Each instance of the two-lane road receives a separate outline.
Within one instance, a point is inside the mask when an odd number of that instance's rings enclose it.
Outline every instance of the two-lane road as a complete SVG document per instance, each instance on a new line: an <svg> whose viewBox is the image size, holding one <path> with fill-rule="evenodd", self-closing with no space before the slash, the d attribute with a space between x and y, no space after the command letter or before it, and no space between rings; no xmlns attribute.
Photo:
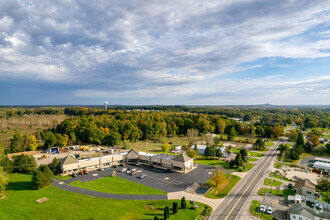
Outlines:
<svg viewBox="0 0 330 220"><path fill-rule="evenodd" d="M280 142L275 142L274 146L267 152L262 161L249 172L235 187L226 197L219 207L213 212L211 219L213 220L220 219L229 220L233 220L237 218L240 211L243 207L249 196L257 184L260 180L260 179L264 177L266 171L276 156L276 150Z"/></svg>

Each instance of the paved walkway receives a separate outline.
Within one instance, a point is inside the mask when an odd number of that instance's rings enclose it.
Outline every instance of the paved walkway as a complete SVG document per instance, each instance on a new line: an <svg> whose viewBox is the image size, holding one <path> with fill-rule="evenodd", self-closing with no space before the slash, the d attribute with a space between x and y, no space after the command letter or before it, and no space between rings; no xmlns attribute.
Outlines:
<svg viewBox="0 0 330 220"><path fill-rule="evenodd" d="M69 184L59 180L55 179L54 180L52 184L56 187L67 191L68 191L86 195L91 196L104 198L113 199L134 200L166 200L168 199L168 195L164 194L160 195L145 195L125 194L116 194L100 192L81 188L75 187Z"/></svg>

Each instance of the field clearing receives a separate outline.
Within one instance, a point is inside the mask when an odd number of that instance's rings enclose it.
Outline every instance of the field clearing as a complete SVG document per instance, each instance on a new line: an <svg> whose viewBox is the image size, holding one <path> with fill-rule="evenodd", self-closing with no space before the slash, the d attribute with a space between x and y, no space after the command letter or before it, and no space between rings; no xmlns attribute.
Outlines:
<svg viewBox="0 0 330 220"><path fill-rule="evenodd" d="M28 174L11 174L7 192L5 199L0 200L0 213L1 219L12 220L20 220L31 219L42 220L47 219L51 220L64 219L112 219L116 220L143 219L154 219L154 215L162 219L164 206L172 207L173 200L142 201L134 200L120 200L99 198L75 193L62 190L52 186L39 190L33 190L31 182L32 175ZM196 202L196 204L200 207L196 210L189 209L189 201L187 201L187 209L179 209L178 213L173 215L171 211L170 219L202 219L200 215L206 205ZM46 197L50 200L41 204L36 203L36 200L44 197ZM177 201L180 207L180 201ZM207 206L211 211L211 208Z"/></svg>
<svg viewBox="0 0 330 220"><path fill-rule="evenodd" d="M21 117L12 117L7 119L5 118L0 118L0 139L3 143L5 147L9 146L10 142L10 140L15 132L16 130L28 135L32 134L36 136L36 135L38 128L42 129L47 129L51 127L55 126L63 121L68 116L64 115L25 115ZM41 144L41 141L38 141L38 144Z"/></svg>

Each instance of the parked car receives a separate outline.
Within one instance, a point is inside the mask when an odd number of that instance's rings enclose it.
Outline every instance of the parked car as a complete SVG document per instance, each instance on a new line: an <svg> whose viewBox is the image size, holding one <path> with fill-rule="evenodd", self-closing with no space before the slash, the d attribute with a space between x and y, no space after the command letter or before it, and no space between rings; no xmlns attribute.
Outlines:
<svg viewBox="0 0 330 220"><path fill-rule="evenodd" d="M316 211L317 210L323 210L323 205L321 204L315 204Z"/></svg>
<svg viewBox="0 0 330 220"><path fill-rule="evenodd" d="M130 170L133 172L137 170L138 169L134 168Z"/></svg>
<svg viewBox="0 0 330 220"><path fill-rule="evenodd" d="M137 177L140 179L142 179L146 177L146 174L143 174Z"/></svg>
<svg viewBox="0 0 330 220"><path fill-rule="evenodd" d="M88 174L88 172L85 168L85 170L83 170L84 174Z"/></svg>
<svg viewBox="0 0 330 220"><path fill-rule="evenodd" d="M132 171L134 170L132 170L130 173L130 175L133 175L137 173L137 170Z"/></svg>
<svg viewBox="0 0 330 220"><path fill-rule="evenodd" d="M141 166L142 164L143 163L140 162L136 163L136 166Z"/></svg>
<svg viewBox="0 0 330 220"><path fill-rule="evenodd" d="M288 186L289 189L292 189L293 187L292 183L289 183Z"/></svg>
<svg viewBox="0 0 330 220"><path fill-rule="evenodd" d="M121 172L126 172L127 170L127 168L123 168L122 167Z"/></svg>
<svg viewBox="0 0 330 220"><path fill-rule="evenodd" d="M74 173L73 172L72 177L77 177L77 175L78 174Z"/></svg>
<svg viewBox="0 0 330 220"><path fill-rule="evenodd" d="M101 168L98 170L103 171L104 171L104 168Z"/></svg>
<svg viewBox="0 0 330 220"><path fill-rule="evenodd" d="M271 215L272 213L272 207L269 206L266 212L266 213Z"/></svg>
<svg viewBox="0 0 330 220"><path fill-rule="evenodd" d="M266 208L267 207L263 204L259 207L259 211L263 213L265 212Z"/></svg>
<svg viewBox="0 0 330 220"><path fill-rule="evenodd" d="M131 174L132 171L127 169L126 173L129 174Z"/></svg>

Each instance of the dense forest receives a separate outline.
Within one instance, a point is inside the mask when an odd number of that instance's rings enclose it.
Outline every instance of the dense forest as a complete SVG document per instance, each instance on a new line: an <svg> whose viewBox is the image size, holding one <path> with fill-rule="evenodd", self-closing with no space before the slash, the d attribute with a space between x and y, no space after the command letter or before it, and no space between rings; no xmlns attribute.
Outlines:
<svg viewBox="0 0 330 220"><path fill-rule="evenodd" d="M200 134L212 133L221 134L226 134L227 139L231 140L240 135L245 136L252 136L268 138L276 138L284 134L284 127L290 125L294 122L303 130L306 128L329 128L330 116L329 108L284 108L238 107L209 107L165 106L143 106L135 107L123 107L111 108L106 111L102 108L72 107L16 108L4 108L0 109L1 117L14 117L31 114L50 115L58 115L65 114L69 117L60 123L41 132L36 136L40 136L44 142L44 148L55 146L64 146L72 144L83 143L113 145L117 145L122 141L128 140L132 142L139 140L156 140L163 137L182 136L186 135L189 130L194 129ZM31 137L25 137L17 132L13 137L9 151L12 152L35 148L35 140ZM295 133L291 136L297 136Z"/></svg>

